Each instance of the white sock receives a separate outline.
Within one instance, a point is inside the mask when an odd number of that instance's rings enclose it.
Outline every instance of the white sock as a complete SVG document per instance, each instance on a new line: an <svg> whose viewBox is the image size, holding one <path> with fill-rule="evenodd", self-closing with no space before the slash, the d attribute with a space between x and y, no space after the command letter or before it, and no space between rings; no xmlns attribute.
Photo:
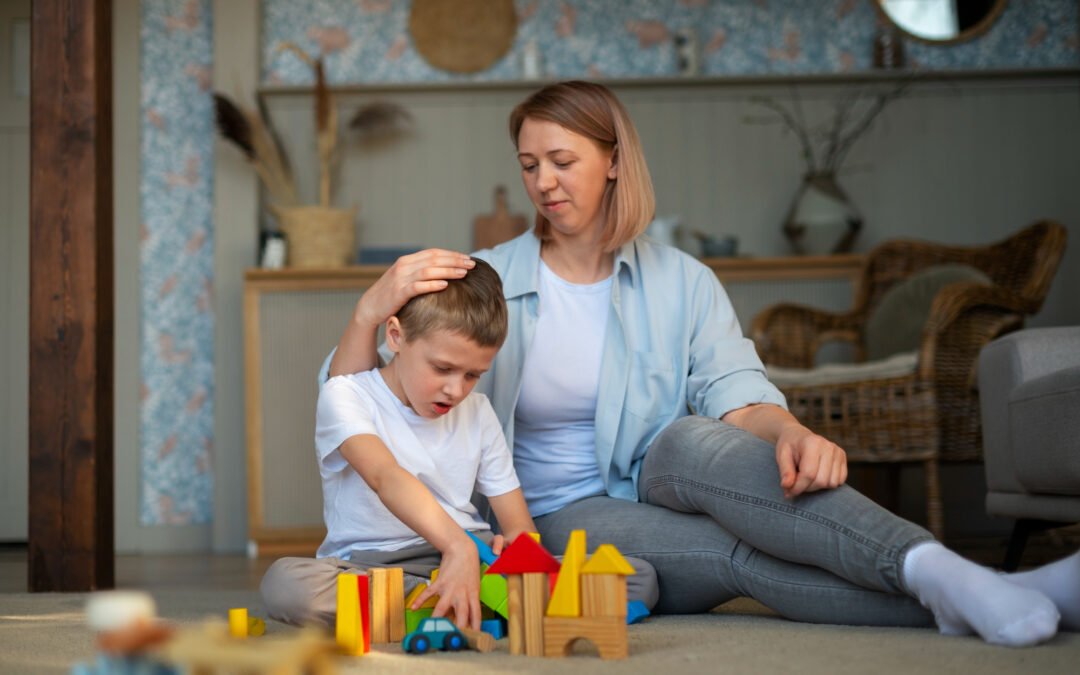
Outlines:
<svg viewBox="0 0 1080 675"><path fill-rule="evenodd" d="M1033 645L1055 636L1059 614L1052 600L1039 591L1012 583L990 569L972 563L935 541L913 545L905 557L902 574L905 583L922 605L932 611L941 633L945 635L966 635L976 631L988 643L1016 647Z"/></svg>
<svg viewBox="0 0 1080 675"><path fill-rule="evenodd" d="M1066 630L1080 631L1080 550L1068 557L1032 570L1017 573L1005 574L1004 578L1014 583L1043 592L1055 603L1061 615L1061 627Z"/></svg>

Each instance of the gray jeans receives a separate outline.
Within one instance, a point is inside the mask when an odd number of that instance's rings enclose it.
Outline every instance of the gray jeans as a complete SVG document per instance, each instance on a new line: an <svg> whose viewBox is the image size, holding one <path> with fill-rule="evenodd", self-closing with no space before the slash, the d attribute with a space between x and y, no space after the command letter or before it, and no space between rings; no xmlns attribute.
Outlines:
<svg viewBox="0 0 1080 675"><path fill-rule="evenodd" d="M786 617L807 622L897 626L933 626L933 616L908 594L901 580L902 559L910 545L933 538L927 530L898 517L847 486L784 499L773 446L732 425L710 418L692 415L672 423L649 447L641 467L638 503L601 496L583 499L534 520L546 544L566 542L572 529L587 529L590 546L610 541L625 555L649 561L658 573L661 594L655 612L674 613L701 613L738 596L750 597Z"/></svg>

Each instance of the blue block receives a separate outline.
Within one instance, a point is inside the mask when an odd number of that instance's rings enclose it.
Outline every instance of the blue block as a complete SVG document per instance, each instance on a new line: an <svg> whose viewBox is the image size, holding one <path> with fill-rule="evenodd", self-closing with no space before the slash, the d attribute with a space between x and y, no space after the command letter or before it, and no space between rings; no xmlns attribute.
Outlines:
<svg viewBox="0 0 1080 675"><path fill-rule="evenodd" d="M649 615L650 611L646 607L642 601L636 600L627 603L627 625L639 622Z"/></svg>
<svg viewBox="0 0 1080 675"><path fill-rule="evenodd" d="M466 530L467 533L477 547L480 560L490 566L495 562L497 558L488 544L479 538L470 531Z"/></svg>
<svg viewBox="0 0 1080 675"><path fill-rule="evenodd" d="M490 634L497 640L505 636L505 620L501 619L491 619L481 621L481 630Z"/></svg>

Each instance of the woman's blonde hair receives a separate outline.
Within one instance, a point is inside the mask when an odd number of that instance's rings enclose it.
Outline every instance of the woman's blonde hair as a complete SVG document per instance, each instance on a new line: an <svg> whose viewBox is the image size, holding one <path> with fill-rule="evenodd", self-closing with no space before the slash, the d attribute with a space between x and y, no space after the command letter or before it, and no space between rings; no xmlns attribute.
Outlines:
<svg viewBox="0 0 1080 675"><path fill-rule="evenodd" d="M602 203L607 222L601 237L601 243L605 251L612 251L635 238L648 226L655 212L655 199L653 187L637 132L624 106L610 90L602 85L584 81L567 81L546 86L532 94L513 109L509 119L510 134L516 148L522 124L528 119L552 122L572 132L590 139L602 150L612 153L617 169L617 179L609 180L604 192ZM542 239L549 237L549 222L538 212L535 223L535 234Z"/></svg>

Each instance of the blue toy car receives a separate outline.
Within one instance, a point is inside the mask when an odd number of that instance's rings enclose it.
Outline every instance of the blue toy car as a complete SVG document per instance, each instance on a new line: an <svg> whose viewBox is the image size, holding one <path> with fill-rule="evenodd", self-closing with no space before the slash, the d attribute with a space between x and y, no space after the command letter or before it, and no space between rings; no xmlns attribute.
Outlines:
<svg viewBox="0 0 1080 675"><path fill-rule="evenodd" d="M402 647L408 652L415 654L424 654L434 647L446 651L457 651L463 649L467 643L465 636L457 629L451 621L443 617L423 619L416 630L409 633L402 639Z"/></svg>

